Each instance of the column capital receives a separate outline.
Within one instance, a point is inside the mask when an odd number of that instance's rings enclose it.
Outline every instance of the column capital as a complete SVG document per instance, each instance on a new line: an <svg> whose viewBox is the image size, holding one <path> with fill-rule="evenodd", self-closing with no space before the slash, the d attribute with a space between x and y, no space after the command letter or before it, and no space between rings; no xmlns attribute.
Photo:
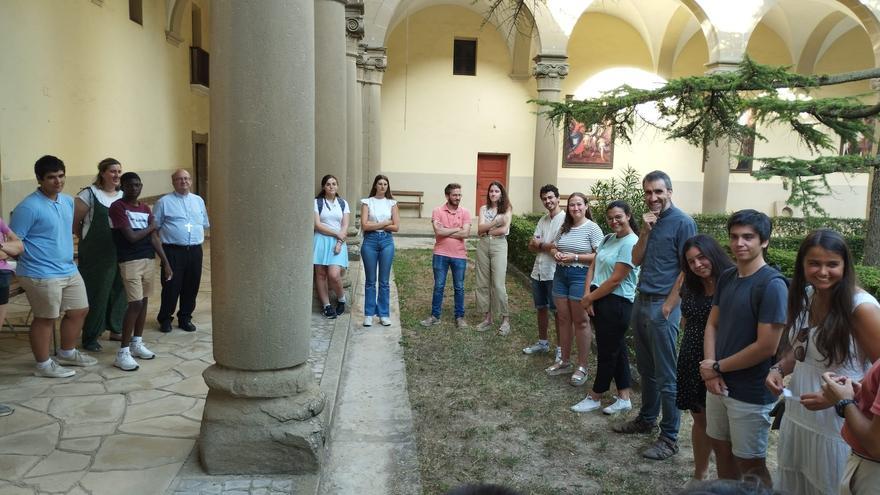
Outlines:
<svg viewBox="0 0 880 495"><path fill-rule="evenodd" d="M539 54L533 58L535 64L532 75L537 79L548 78L559 79L563 79L568 75L569 65L567 62L567 56L563 55L559 55Z"/></svg>
<svg viewBox="0 0 880 495"><path fill-rule="evenodd" d="M385 71L387 67L387 63L386 48L382 47L371 47L365 44L361 44L362 51L358 58L357 64L359 68L363 69L363 82L366 84L381 84L382 80L382 75Z"/></svg>
<svg viewBox="0 0 880 495"><path fill-rule="evenodd" d="M362 0L347 0L345 7L346 33L348 39L353 39L355 51L358 44L364 35L364 4Z"/></svg>

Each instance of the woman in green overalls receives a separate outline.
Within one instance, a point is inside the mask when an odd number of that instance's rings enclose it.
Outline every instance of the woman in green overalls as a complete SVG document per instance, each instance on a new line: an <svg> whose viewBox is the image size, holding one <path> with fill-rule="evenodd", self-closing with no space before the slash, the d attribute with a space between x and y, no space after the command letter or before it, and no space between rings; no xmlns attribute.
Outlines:
<svg viewBox="0 0 880 495"><path fill-rule="evenodd" d="M110 205L123 195L120 189L121 163L113 158L107 158L98 163L98 173L92 186L84 188L75 199L74 232L80 240L78 246L79 270L85 282L89 304L89 311L82 330L82 343L84 349L94 352L100 351L102 347L98 341L99 336L108 328L111 333L110 340L120 340L124 315L127 307L127 302L117 263L116 250L112 237L108 213Z"/></svg>

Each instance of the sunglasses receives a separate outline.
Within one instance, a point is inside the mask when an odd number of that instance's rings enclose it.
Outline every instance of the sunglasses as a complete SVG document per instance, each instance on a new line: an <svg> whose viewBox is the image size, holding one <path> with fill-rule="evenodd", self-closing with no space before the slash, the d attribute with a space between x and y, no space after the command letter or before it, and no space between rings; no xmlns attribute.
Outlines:
<svg viewBox="0 0 880 495"><path fill-rule="evenodd" d="M810 326L805 326L798 331L795 337L794 352L794 356L797 361L803 362L806 357L809 341Z"/></svg>

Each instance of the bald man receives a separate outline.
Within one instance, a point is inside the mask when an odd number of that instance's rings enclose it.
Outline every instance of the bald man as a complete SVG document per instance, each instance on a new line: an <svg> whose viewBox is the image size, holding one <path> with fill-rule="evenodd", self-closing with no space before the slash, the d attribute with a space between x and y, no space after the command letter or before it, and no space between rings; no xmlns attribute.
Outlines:
<svg viewBox="0 0 880 495"><path fill-rule="evenodd" d="M166 333L172 331L172 322L175 309L180 301L177 313L177 324L180 329L189 332L197 331L192 319L201 278L203 254L204 230L210 226L205 204L202 198L191 192L192 180L188 170L178 169L172 176L173 193L168 194L159 199L154 208L154 217L159 229L159 236L173 273L172 279L166 281L165 269L162 273L162 283L161 306L157 317L160 327L160 331Z"/></svg>

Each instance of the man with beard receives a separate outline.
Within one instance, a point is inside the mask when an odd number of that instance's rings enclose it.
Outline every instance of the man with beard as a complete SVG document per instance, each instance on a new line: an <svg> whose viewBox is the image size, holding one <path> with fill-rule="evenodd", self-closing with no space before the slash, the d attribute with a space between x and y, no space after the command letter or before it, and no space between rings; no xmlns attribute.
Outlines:
<svg viewBox="0 0 880 495"><path fill-rule="evenodd" d="M463 330L468 327L464 315L464 281L467 264L467 255L465 240L469 235L471 224L471 213L460 205L461 197L461 184L451 183L445 187L446 203L435 208L432 213L432 223L435 234L435 243L432 262L434 281L431 316L421 322L421 326L428 327L441 324L440 318L447 273L451 267L452 271L454 290L454 311L456 327Z"/></svg>

